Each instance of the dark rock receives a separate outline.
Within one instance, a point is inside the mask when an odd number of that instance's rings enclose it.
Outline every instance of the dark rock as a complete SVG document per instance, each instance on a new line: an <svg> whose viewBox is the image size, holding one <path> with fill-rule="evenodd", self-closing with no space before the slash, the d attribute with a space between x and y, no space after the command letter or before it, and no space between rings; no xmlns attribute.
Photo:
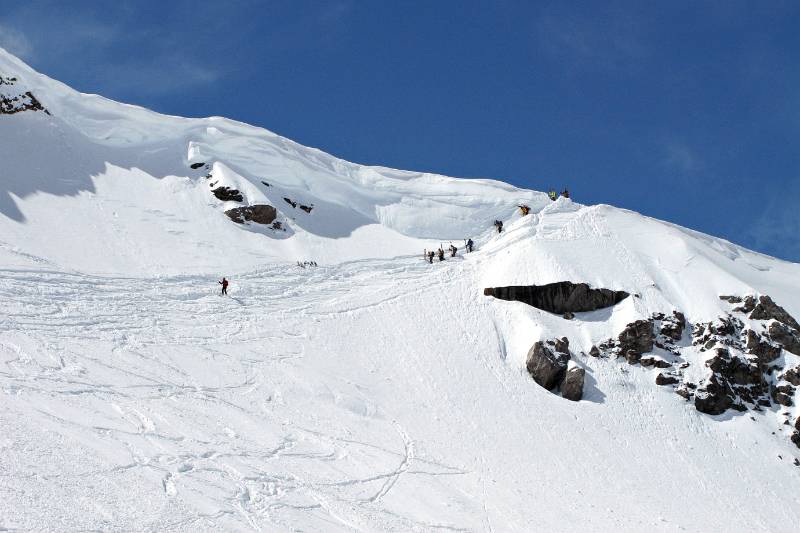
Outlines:
<svg viewBox="0 0 800 533"><path fill-rule="evenodd" d="M780 378L787 381L793 385L800 386L800 366L791 369L785 372Z"/></svg>
<svg viewBox="0 0 800 533"><path fill-rule="evenodd" d="M282 224L280 221L276 221L272 223L272 228L276 230L281 230L283 229Z"/></svg>
<svg viewBox="0 0 800 533"><path fill-rule="evenodd" d="M634 365L640 362L641 358L641 354L633 350L629 350L624 353L624 357L629 364Z"/></svg>
<svg viewBox="0 0 800 533"><path fill-rule="evenodd" d="M721 300L726 301L733 304L738 303L742 303L742 298L738 296L729 295L727 296L722 295L718 297Z"/></svg>
<svg viewBox="0 0 800 533"><path fill-rule="evenodd" d="M307 213L311 213L311 212L313 208L313 203L311 206L301 205L299 205L299 208Z"/></svg>
<svg viewBox="0 0 800 533"><path fill-rule="evenodd" d="M750 319L765 320L774 319L787 325L796 330L800 330L800 324L781 307L776 304L769 296L761 296L758 303L750 314Z"/></svg>
<svg viewBox="0 0 800 533"><path fill-rule="evenodd" d="M193 169L197 169L201 167L206 164L203 162L198 162L190 165L190 168Z"/></svg>
<svg viewBox="0 0 800 533"><path fill-rule="evenodd" d="M693 394L691 391L684 387L680 387L675 390L676 394L680 395L682 397L687 400L689 400L692 398Z"/></svg>
<svg viewBox="0 0 800 533"><path fill-rule="evenodd" d="M717 335L722 337L735 335L738 330L742 328L742 323L738 320L731 316L719 318L719 322L710 324L709 327L709 332L714 335Z"/></svg>
<svg viewBox="0 0 800 533"><path fill-rule="evenodd" d="M796 355L800 355L800 336L797 331L792 329L785 324L778 322L771 322L768 331L769 336L772 341L779 344L788 351Z"/></svg>
<svg viewBox="0 0 800 533"><path fill-rule="evenodd" d="M750 353L756 356L761 363L765 365L779 357L782 349L773 345L763 340L761 336L749 328L746 332L746 346Z"/></svg>
<svg viewBox="0 0 800 533"><path fill-rule="evenodd" d="M555 339L554 344L555 350L560 353L569 355L569 341L567 337L563 337L560 339Z"/></svg>
<svg viewBox="0 0 800 533"><path fill-rule="evenodd" d="M0 115L5 114L13 114L26 111L42 111L49 115L49 112L30 91L15 95L0 94Z"/></svg>
<svg viewBox="0 0 800 533"><path fill-rule="evenodd" d="M582 399L585 374L585 369L578 367L574 367L567 370L561 389L562 396L567 399L573 401L578 401Z"/></svg>
<svg viewBox="0 0 800 533"><path fill-rule="evenodd" d="M570 282L560 282L539 286L520 286L498 287L485 289L484 294L491 295L499 299L510 301L520 301L542 310L561 315L568 312L574 313L591 311L612 306L627 298L629 294L623 291L613 291L606 289L593 289L587 284L583 283L577 284Z"/></svg>
<svg viewBox="0 0 800 533"><path fill-rule="evenodd" d="M792 398L794 395L794 387L790 385L780 385L775 387L772 391L772 396L774 401L780 405L789 407L793 405Z"/></svg>
<svg viewBox="0 0 800 533"><path fill-rule="evenodd" d="M589 355L593 357L600 357L600 351L596 345L593 345L589 351Z"/></svg>
<svg viewBox="0 0 800 533"><path fill-rule="evenodd" d="M297 202L294 201L289 198L285 197L284 196L284 201L291 205L294 208L298 207L297 206Z"/></svg>
<svg viewBox="0 0 800 533"><path fill-rule="evenodd" d="M749 313L755 308L756 304L756 299L752 296L747 296L744 300L744 304L741 306L734 309L735 312Z"/></svg>
<svg viewBox="0 0 800 533"><path fill-rule="evenodd" d="M570 358L569 354L555 353L542 342L538 341L532 347L527 354L526 367L529 373L538 384L548 390L552 390L556 386L563 381L566 370L567 364Z"/></svg>
<svg viewBox="0 0 800 533"><path fill-rule="evenodd" d="M659 373L656 377L656 384L661 386L666 385L678 384L681 381L677 377L663 374L664 373Z"/></svg>
<svg viewBox="0 0 800 533"><path fill-rule="evenodd" d="M647 367L653 366L657 368L668 368L672 366L672 364L662 359L653 357L642 357L640 361L640 365Z"/></svg>
<svg viewBox="0 0 800 533"><path fill-rule="evenodd" d="M225 214L235 222L242 224L246 221L265 225L273 223L277 216L277 211L273 206L267 205L254 205L252 206L240 207L225 211Z"/></svg>
<svg viewBox="0 0 800 533"><path fill-rule="evenodd" d="M800 417L798 417L795 422L794 427L798 430L800 430Z"/></svg>
<svg viewBox="0 0 800 533"><path fill-rule="evenodd" d="M680 370L681 369L689 368L690 364L689 362L685 362L679 365Z"/></svg>
<svg viewBox="0 0 800 533"><path fill-rule="evenodd" d="M732 394L729 388L725 385L719 383L712 377L712 381L702 390L695 395L695 406L698 411L712 415L718 415L723 413L729 408L733 406Z"/></svg>
<svg viewBox="0 0 800 533"><path fill-rule="evenodd" d="M638 320L638 321L628 324L618 337L620 351L626 358L630 362L633 357L637 362L642 354L647 353L653 350L655 337L653 329L653 320Z"/></svg>
<svg viewBox="0 0 800 533"><path fill-rule="evenodd" d="M571 320L575 318L575 314L571 312L567 312L563 314L563 318L567 320Z"/></svg>
<svg viewBox="0 0 800 533"><path fill-rule="evenodd" d="M799 449L800 447L800 431L796 431L791 435L790 439ZM796 461L796 466L800 466L797 462L797 458Z"/></svg>
<svg viewBox="0 0 800 533"><path fill-rule="evenodd" d="M683 332L686 326L686 321L685 317L681 312L673 311L673 316L663 320L660 333L673 341L678 341L682 338Z"/></svg>
<svg viewBox="0 0 800 533"><path fill-rule="evenodd" d="M272 186L267 182L262 180L261 183L267 187L268 187Z"/></svg>
<svg viewBox="0 0 800 533"><path fill-rule="evenodd" d="M224 186L212 190L213 194L219 199L223 201L232 201L241 202L243 201L243 197L240 191Z"/></svg>

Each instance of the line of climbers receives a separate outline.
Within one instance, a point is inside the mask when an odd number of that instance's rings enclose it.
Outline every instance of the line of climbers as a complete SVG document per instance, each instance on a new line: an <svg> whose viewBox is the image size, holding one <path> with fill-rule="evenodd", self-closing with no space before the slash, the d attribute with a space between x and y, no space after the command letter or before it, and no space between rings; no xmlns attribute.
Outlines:
<svg viewBox="0 0 800 533"><path fill-rule="evenodd" d="M441 245L437 251L424 249L424 259L432 264L434 256L437 256L440 262L445 260L445 252ZM472 252L474 247L474 243L470 237L469 239L465 239L465 247L468 252ZM449 250L451 258L456 257L458 248L450 242Z"/></svg>
<svg viewBox="0 0 800 533"><path fill-rule="evenodd" d="M438 256L439 261L444 261L444 251L440 245L440 247L437 252L425 250L424 253L424 259L432 264L434 256ZM548 196L552 201L556 201L559 196L569 199L570 195L569 191L566 187L560 194L553 190L548 191ZM522 216L527 216L530 212L530 206L523 204L519 204L517 206L520 210ZM500 220L494 220L494 226L499 234L503 231L503 222ZM474 242L469 238L466 242L467 251L470 252L473 250ZM449 248L451 252L451 257L455 257L456 255L457 248L451 244Z"/></svg>

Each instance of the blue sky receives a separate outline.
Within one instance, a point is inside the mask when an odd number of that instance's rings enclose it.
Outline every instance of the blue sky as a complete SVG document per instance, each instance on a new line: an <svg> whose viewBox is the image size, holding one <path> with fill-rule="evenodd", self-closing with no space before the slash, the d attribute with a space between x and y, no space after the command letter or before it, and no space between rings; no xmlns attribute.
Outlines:
<svg viewBox="0 0 800 533"><path fill-rule="evenodd" d="M612 2L420 1L143 1L132 2L4 2L0 11L0 45L23 58L33 67L84 92L94 92L171 114L194 116L222 115L257 125L352 161L466 177L489 177L540 190L568 186L580 203L610 203L726 238L771 255L800 262L800 3L775 1Z"/></svg>

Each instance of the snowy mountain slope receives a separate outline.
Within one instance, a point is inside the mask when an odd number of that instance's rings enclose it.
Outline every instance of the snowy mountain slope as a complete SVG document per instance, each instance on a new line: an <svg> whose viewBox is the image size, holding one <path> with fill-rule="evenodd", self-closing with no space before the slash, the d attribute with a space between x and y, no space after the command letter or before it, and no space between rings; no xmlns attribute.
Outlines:
<svg viewBox="0 0 800 533"><path fill-rule="evenodd" d="M486 227L487 220L510 215L519 201L543 204L545 195L489 180L457 180L442 176L355 165L300 145L265 130L221 118L185 119L165 116L96 96L80 94L35 72L7 54L0 51L0 72L11 73L44 100L52 115L28 112L5 116L1 126L5 189L0 205L5 246L14 248L24 242L28 252L67 266L77 265L85 272L147 272L157 268L172 272L207 271L213 266L221 266L220 258L233 258L228 268L255 268L266 260L302 260L305 251L325 261L415 253L425 247L420 238L462 239ZM293 234L293 239L268 241L225 223L222 211L240 205L234 202L220 202L210 193L210 185L240 187L244 205L267 203L278 208ZM82 242L80 255L63 256L64 251L30 241L33 235L47 234L53 240L70 240L67 230L73 234L105 233L96 243ZM175 261L166 251L193 247L218 249L220 257L199 266L189 257ZM146 231L141 234L128 233L123 240L113 238L118 232L109 219L131 219L127 206L134 205ZM283 198L314 207L310 214L289 205ZM133 264L115 264L120 256L136 258ZM70 220L53 220L54 207ZM210 172L203 166L193 170L192 164L209 163ZM153 241L163 242L163 249L153 249ZM275 232L256 229L259 233L276 236ZM348 241L337 246L338 238Z"/></svg>
<svg viewBox="0 0 800 533"><path fill-rule="evenodd" d="M592 347L618 335L630 322L679 309L693 327L733 312L720 295L770 295L793 316L800 317L800 266L754 253L715 238L609 206L585 206L489 180L468 180L355 165L250 126L222 119L181 119L74 92L0 51L0 76L14 77L47 108L0 116L0 185L0 362L0 528L13 530L374 531L794 531L799 518L800 451L789 439L798 411L785 405L712 416L700 413L671 388L653 384L659 370L588 354ZM578 315L573 321L526 305L482 296L483 287L541 284L565 280L631 293L616 306ZM526 355L534 341L567 336L575 364L587 370L583 401L570 402L538 386L525 371ZM224 215L226 208L264 203L275 206L286 229L235 224ZM678 342L686 380L708 379L707 357L687 330ZM479 251L431 265L421 261L421 250L473 236ZM218 200L209 184L240 190L243 202ZM222 273L233 279L229 299L215 295ZM784 349L779 360L784 369L800 364L800 358ZM320 268L298 268L295 260L319 261ZM502 235L489 228L496 217L506 222ZM533 214L521 218L515 205L530 204ZM314 208L308 214L282 198Z"/></svg>

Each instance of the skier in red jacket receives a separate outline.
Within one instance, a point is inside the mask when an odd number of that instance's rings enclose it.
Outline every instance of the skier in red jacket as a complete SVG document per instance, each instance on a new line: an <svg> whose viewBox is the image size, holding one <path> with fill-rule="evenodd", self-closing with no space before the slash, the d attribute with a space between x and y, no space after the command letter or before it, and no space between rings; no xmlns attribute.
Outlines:
<svg viewBox="0 0 800 533"><path fill-rule="evenodd" d="M222 285L222 289L221 294L223 295L227 295L227 289L229 282L224 276L221 281L217 282Z"/></svg>

